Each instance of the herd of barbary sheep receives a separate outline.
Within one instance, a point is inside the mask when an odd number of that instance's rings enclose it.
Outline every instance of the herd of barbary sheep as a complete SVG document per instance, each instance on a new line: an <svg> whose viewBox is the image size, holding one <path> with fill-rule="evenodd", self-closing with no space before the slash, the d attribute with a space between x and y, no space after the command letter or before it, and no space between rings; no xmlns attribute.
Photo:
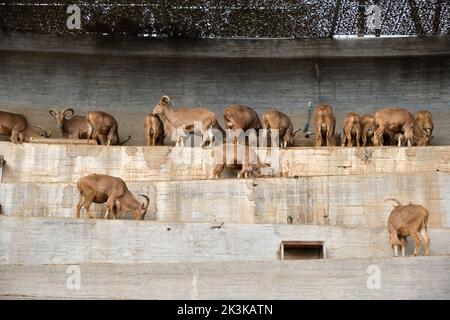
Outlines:
<svg viewBox="0 0 450 320"><path fill-rule="evenodd" d="M344 120L341 146L399 145L418 146L431 145L433 127L432 114L428 111L418 111L415 117L409 110L401 108L385 108L370 114L361 116L355 112L348 113ZM174 108L172 101L168 96L163 96L152 112L145 117L144 128L147 145L152 146L163 145L165 136L172 135L177 143L184 143L181 138L199 129L202 136L202 147L213 140L212 129L225 134L218 122L214 113L204 108ZM93 111L84 116L75 115L73 108L67 108L63 110L50 109L49 113L54 118L63 138L96 140L103 145L120 145L129 140L121 141L119 137L117 120L112 116L102 111ZM273 108L264 113L261 122L255 110L247 106L241 105L232 105L224 110L223 117L227 129L247 131L253 129L257 132L262 129L271 130L278 130L279 142L285 147L293 144L295 135L301 130L294 130L291 119L286 114ZM51 133L38 126L32 125L24 115L0 111L0 135L8 135L13 143L29 141L31 137L50 137ZM332 106L325 104L317 106L314 111L314 120L316 140L316 146L335 146L342 136L335 135L336 121Z"/></svg>
<svg viewBox="0 0 450 320"><path fill-rule="evenodd" d="M336 121L332 106L325 104L317 106L314 111L314 122L316 141L316 146L335 146L341 140L341 146L397 145L420 146L431 145L433 128L432 114L428 111L418 111L415 116L405 108L385 108L368 115L361 116L355 112L348 113L344 119L342 138L335 133ZM202 136L201 147L214 142L213 128L225 136L225 132L220 126L213 112L202 108L181 108L175 109L169 96L163 96L152 112L145 117L144 126L147 146L163 145L166 135L175 136L176 145L183 145L186 136L199 129ZM146 200L142 203L131 193L122 179L106 175L91 174L78 180L77 185L79 200L76 207L76 218L80 217L81 208L85 208L85 213L89 218L93 218L90 209L92 203L106 203L105 220L111 215L114 219L122 217L130 211L136 220L144 220L150 201L146 195L140 195ZM63 138L95 140L102 145L120 145L130 140L120 141L117 121L113 116L101 111L90 112L87 116L75 115L72 107L61 110L50 109L49 112L54 118ZM285 114L273 108L263 114L262 124L257 114L252 108L241 105L232 105L224 110L223 115L226 128L232 130L232 142L236 146L239 142L237 132L244 132L250 129L258 130L276 131L280 144L285 147L292 145L296 134L299 130L294 130L291 119ZM414 255L420 255L421 236L425 242L426 256L430 254L430 238L427 231L429 212L422 206L415 204L402 205L398 200L389 198L396 203L388 219L388 228L391 242L396 257L400 248L404 257L406 250L406 236L414 237L415 245ZM0 111L0 135L7 135L13 143L26 142L32 137L50 137L51 133L38 126L32 125L24 115ZM261 164L257 156L255 164L246 163L245 159L250 159L248 146L245 146L244 159L234 159L239 161L241 170L238 175L247 177L251 173L258 175ZM220 177L226 162L224 158L215 165L212 177ZM227 149L224 144L216 147L214 154L219 158L224 157Z"/></svg>

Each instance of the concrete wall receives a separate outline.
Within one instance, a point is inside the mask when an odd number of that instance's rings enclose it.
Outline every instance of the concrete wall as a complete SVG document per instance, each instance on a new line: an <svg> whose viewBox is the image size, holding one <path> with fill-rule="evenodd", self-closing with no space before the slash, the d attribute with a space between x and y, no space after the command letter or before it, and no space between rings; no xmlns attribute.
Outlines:
<svg viewBox="0 0 450 320"><path fill-rule="evenodd" d="M0 297L12 299L59 299L63 298L88 299L96 298L105 299L216 299L220 300L239 299L320 299L382 299L386 300L401 299L448 299L450 295L450 274L444 270L450 270L450 257L409 257L405 258L384 258L310 261L266 261L182 263L110 264L80 265L81 285L80 290L69 290L66 286L68 265L12 266L0 266ZM368 266L379 266L381 278L381 289L367 289Z"/></svg>
<svg viewBox="0 0 450 320"><path fill-rule="evenodd" d="M289 216L293 218L293 224L308 224L385 227L391 204L383 201L389 197L394 197L405 203L410 201L422 204L430 210L430 227L450 227L450 199L447 190L450 184L449 175L449 151L447 147L397 148L307 148L282 150L280 156L284 172L289 178L243 179L207 179L211 170L211 150L195 148L172 149L167 147L117 147L29 144L16 145L9 143L0 143L6 162L3 181L0 185L0 202L3 214L14 216L73 217L78 198L75 181L91 172L110 174L124 178L133 194L147 194L151 201L146 219L161 221L255 223L286 223ZM192 157L192 152L198 152L199 163L194 164L182 163ZM100 217L105 205L94 205L94 212ZM176 155L180 156L182 164L174 160Z"/></svg>
<svg viewBox="0 0 450 320"><path fill-rule="evenodd" d="M391 257L393 253L388 241L388 233L386 228L349 228L339 227L263 224L259 225L237 224L226 224L220 229L210 228L216 224L204 223L181 223L173 222L159 223L147 221L130 221L80 220L72 219L0 217L0 264L5 265L78 264L103 263L196 262L225 261L256 261L279 260L278 252L281 240L326 240L327 258L334 259ZM430 230L432 255L450 255L450 233L448 228L436 228Z"/></svg>
<svg viewBox="0 0 450 320"><path fill-rule="evenodd" d="M397 105L409 108L414 111L425 108L433 112L436 124L435 144L449 144L448 129L450 90L450 55L444 41L437 40L425 43L421 40L402 42L376 42L377 51L371 44L362 52L364 42L330 42L325 40L325 45L299 42L285 49L292 53L305 49L310 55L297 54L283 57L282 44L276 42L279 58L266 43L257 58L252 58L248 51L251 45L245 42L232 42L238 56L231 54L219 55L219 45L202 54L202 43L191 44L188 51L171 43L159 43L160 52L146 48L141 50L137 46L135 53L124 42L111 40L106 43L72 41L73 47L65 43L65 38L41 40L38 45L31 43L25 44L24 39L12 37L0 50L0 109L24 113L34 122L57 131L55 126L47 111L49 107L71 105L81 114L100 109L111 113L118 119L121 136L132 135L131 145L144 145L143 116L151 111L163 94L171 96L177 106L202 106L214 111L222 122L221 114L224 108L233 103L247 104L255 108L260 115L272 105L292 116L295 127L303 127L306 121L306 106L308 101L332 103L338 115L338 127L341 127L342 118L348 111L370 112L382 107ZM428 44L437 51L424 50Z"/></svg>
<svg viewBox="0 0 450 320"><path fill-rule="evenodd" d="M216 299L383 298L448 299L450 292L449 264L450 248L449 149L445 147L413 148L300 148L280 151L280 162L284 178L209 180L211 150L137 147L116 147L33 144L14 145L0 141L0 153L6 160L3 180L0 184L0 297L45 298L91 298ZM143 144L143 115L150 111L163 93L172 96L177 106L203 106L215 111L221 121L221 112L229 104L238 102L253 106L260 114L272 105L292 115L296 128L305 125L307 101L332 103L338 115L338 126L347 111L368 112L384 106L397 105L416 110L427 108L433 112L435 121L435 144L449 144L450 54L448 38L387 39L340 41L189 41L175 42L109 38L24 35L0 33L0 109L24 113L34 122L56 130L47 111L49 107L71 105L80 113L101 108L118 118L121 136L132 135L131 144ZM146 221L73 219L77 179L91 172L104 173L122 177L134 193L151 195L151 205ZM388 197L424 204L430 211L431 257L393 259L386 228L386 220L392 206L382 201ZM279 261L278 251L281 240L326 240L327 259L314 261ZM81 265L82 290L68 292L66 285L68 264ZM367 290L367 266L376 264L382 272L382 289ZM174 156L186 160L191 158L198 154L199 163L176 162ZM286 224L288 216L293 216L293 225ZM409 241L408 254L413 251ZM96 206L98 214L103 206Z"/></svg>
<svg viewBox="0 0 450 320"><path fill-rule="evenodd" d="M174 222L213 222L262 224L267 223L287 224L288 217L292 217L292 224L309 225L313 224L346 226L385 227L392 208L393 202L384 203L385 198L394 197L405 203L412 202L424 205L430 212L429 224L431 228L450 227L450 195L447 191L450 186L450 178L448 174L441 173L417 174L314 177L295 179L239 179L189 181L133 182L127 183L132 194L147 194L150 198L150 205L145 219L150 220ZM75 217L75 206L79 199L75 184L59 184L21 183L19 184L0 184L0 203L5 216ZM105 205L95 205L91 206L97 218L102 218L105 211Z"/></svg>
<svg viewBox="0 0 450 320"><path fill-rule="evenodd" d="M4 156L5 164L3 182L13 183L24 182L51 183L74 183L81 177L90 173L103 173L120 177L127 181L182 180L205 179L211 175L213 167L212 149L194 148L146 147L119 147L76 145L54 145L27 143L19 145L0 141L0 154ZM278 158L274 152L273 163L279 162L280 170L284 177L323 176L341 176L371 174L386 174L428 172L450 172L450 147L425 147L403 148L394 147L368 148L336 148L303 148L280 150ZM261 150L260 160L272 161L271 154ZM236 177L236 171L224 172L224 177Z"/></svg>

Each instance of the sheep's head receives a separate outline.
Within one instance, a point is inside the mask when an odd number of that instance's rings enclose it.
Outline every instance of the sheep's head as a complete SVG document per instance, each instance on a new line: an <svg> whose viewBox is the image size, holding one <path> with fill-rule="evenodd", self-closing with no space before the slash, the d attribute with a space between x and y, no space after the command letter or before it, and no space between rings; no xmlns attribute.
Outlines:
<svg viewBox="0 0 450 320"><path fill-rule="evenodd" d="M67 108L63 110L57 110L53 108L49 110L50 115L56 120L56 126L61 129L62 129L64 124L64 120L67 120L74 116L74 110L71 108Z"/></svg>
<svg viewBox="0 0 450 320"><path fill-rule="evenodd" d="M154 114L163 114L167 108L172 106L172 102L170 98L169 97L165 95L166 96L162 96L159 102L155 107L153 111Z"/></svg>

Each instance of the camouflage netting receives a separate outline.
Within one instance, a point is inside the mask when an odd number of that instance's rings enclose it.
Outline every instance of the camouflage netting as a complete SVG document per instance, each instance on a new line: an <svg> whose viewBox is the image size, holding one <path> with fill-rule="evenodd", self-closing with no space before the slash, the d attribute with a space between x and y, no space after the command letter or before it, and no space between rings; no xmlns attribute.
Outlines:
<svg viewBox="0 0 450 320"><path fill-rule="evenodd" d="M69 16L66 12L68 5L75 3L80 7L82 29L76 32L86 32L116 34L124 34L181 37L207 38L212 37L278 38L282 37L307 38L327 37L331 34L353 35L363 31L366 35L374 32L367 29L365 12L373 3L378 4L381 10L382 35L450 35L450 0L278 0L238 0L234 1L218 0L203 1L193 0L134 0L128 1L88 0L42 0L14 1L0 0L0 26L1 30L29 31L43 33L60 33L75 32L66 28L66 21Z"/></svg>

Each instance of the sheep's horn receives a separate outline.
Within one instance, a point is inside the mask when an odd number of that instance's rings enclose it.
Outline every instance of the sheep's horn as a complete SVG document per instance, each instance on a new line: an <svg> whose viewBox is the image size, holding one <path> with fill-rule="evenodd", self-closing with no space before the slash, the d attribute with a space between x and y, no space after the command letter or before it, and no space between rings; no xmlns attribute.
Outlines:
<svg viewBox="0 0 450 320"><path fill-rule="evenodd" d="M50 110L49 108L49 112L53 118L54 117L55 117L58 112L56 109L52 108Z"/></svg>
<svg viewBox="0 0 450 320"><path fill-rule="evenodd" d="M44 137L47 138L49 138L51 136L52 132L50 131L51 130L47 131L45 129L38 125L32 125L35 127L39 128L44 133Z"/></svg>
<svg viewBox="0 0 450 320"><path fill-rule="evenodd" d="M401 206L400 200L399 202L397 199L393 198L388 198L383 202L392 201L398 204L397 205L397 206Z"/></svg>
<svg viewBox="0 0 450 320"><path fill-rule="evenodd" d="M66 119L68 119L72 117L73 117L74 113L74 110L71 108L67 108L63 111L62 112ZM66 116L65 113L67 112L71 112L71 115L70 116Z"/></svg>
<svg viewBox="0 0 450 320"><path fill-rule="evenodd" d="M140 194L140 196L144 197L146 200L145 209L147 210L149 206L150 202L149 197L146 195Z"/></svg>

